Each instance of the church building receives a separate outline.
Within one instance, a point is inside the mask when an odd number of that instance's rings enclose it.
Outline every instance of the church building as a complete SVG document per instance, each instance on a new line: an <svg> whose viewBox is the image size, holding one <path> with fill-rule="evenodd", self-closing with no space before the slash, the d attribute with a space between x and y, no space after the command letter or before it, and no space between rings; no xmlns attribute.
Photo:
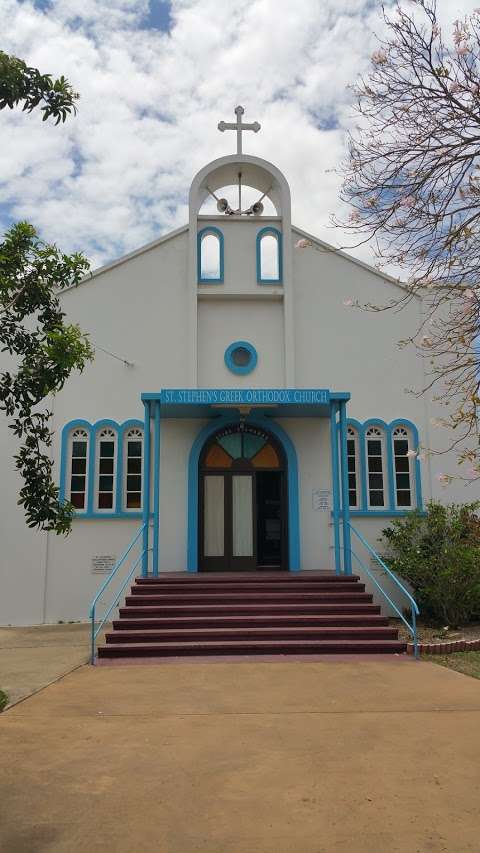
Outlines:
<svg viewBox="0 0 480 853"><path fill-rule="evenodd" d="M391 521L446 495L436 476L447 463L430 456L420 462L418 450L432 445L432 419L439 414L430 397L411 394L406 389L424 387L426 367L413 348L400 350L397 342L413 333L422 314L421 298L415 297L402 312L369 313L352 308L352 302L383 304L398 296L402 284L293 225L288 180L274 164L242 152L249 134L261 126L242 122L243 108L237 106L235 123L219 123L219 130L237 132L237 152L206 164L191 181L188 224L101 268L60 297L69 321L78 323L97 347L95 361L80 375L73 375L53 401L54 463L61 496L76 508L71 535L64 537L29 530L16 503L20 483L12 460L16 447L5 421L1 424L2 468L2 586L0 624L24 625L88 619L91 603L116 567L117 588L107 584L95 605L123 607L135 577L158 590L163 577L181 597L181 584L247 577L252 607L263 580L283 578L278 595L290 581L320 578L333 583L331 595L346 582L357 582L381 617L411 605L381 562L381 532Z"/></svg>

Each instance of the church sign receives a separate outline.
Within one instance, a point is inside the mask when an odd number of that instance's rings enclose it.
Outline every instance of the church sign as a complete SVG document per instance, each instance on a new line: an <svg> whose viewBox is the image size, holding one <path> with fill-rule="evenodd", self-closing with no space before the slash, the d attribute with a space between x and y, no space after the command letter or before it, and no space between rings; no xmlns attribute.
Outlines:
<svg viewBox="0 0 480 853"><path fill-rule="evenodd" d="M330 392L326 389L242 389L179 389L163 390L160 395L160 402L164 404L224 405L309 405L328 405L330 401Z"/></svg>

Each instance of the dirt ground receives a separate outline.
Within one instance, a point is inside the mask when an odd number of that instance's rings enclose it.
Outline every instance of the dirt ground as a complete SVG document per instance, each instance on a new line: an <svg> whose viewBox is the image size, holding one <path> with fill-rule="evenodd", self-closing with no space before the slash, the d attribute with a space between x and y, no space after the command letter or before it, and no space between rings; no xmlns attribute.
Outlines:
<svg viewBox="0 0 480 853"><path fill-rule="evenodd" d="M245 662L233 661L82 667L0 715L0 850L5 853L167 853L410 853L478 853L480 832L478 797L480 777L480 682L434 664L402 658L366 660Z"/></svg>

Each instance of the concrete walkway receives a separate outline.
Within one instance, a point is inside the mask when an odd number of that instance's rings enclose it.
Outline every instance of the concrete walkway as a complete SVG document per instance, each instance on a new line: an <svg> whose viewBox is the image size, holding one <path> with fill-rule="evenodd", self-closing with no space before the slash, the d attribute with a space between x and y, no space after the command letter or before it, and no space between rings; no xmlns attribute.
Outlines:
<svg viewBox="0 0 480 853"><path fill-rule="evenodd" d="M433 664L402 659L367 661L170 663L166 665L82 667L0 716L0 848L3 853L177 853L433 853L478 853L480 832L479 802L480 764L480 682Z"/></svg>
<svg viewBox="0 0 480 853"><path fill-rule="evenodd" d="M86 661L89 653L90 624L76 624L44 625L29 627L0 627L0 688L8 694L10 704L30 695Z"/></svg>

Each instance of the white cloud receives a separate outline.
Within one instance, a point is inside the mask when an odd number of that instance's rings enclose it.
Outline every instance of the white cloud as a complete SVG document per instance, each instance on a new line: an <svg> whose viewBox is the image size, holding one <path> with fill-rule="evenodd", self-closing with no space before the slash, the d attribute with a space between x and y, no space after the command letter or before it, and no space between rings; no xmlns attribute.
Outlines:
<svg viewBox="0 0 480 853"><path fill-rule="evenodd" d="M43 71L66 75L81 94L79 115L58 128L41 122L39 114L1 112L0 187L1 201L10 203L14 218L26 218L38 226L45 238L58 242L65 250L81 249L98 265L187 221L187 189L196 170L215 157L234 151L234 134L219 134L216 128L219 119L232 120L236 103L246 106L246 119L261 121L262 132L249 135L244 149L274 162L284 172L291 185L294 223L336 244L342 239L328 225L329 214L338 208L338 178L330 172L342 157L345 130L351 121L347 86L365 66L374 47L373 29L380 27L379 10L366 0L228 0L173 0L171 32L145 29L148 0L54 0L45 13L30 1L0 0L0 18L4 24L2 50L16 54Z"/></svg>

